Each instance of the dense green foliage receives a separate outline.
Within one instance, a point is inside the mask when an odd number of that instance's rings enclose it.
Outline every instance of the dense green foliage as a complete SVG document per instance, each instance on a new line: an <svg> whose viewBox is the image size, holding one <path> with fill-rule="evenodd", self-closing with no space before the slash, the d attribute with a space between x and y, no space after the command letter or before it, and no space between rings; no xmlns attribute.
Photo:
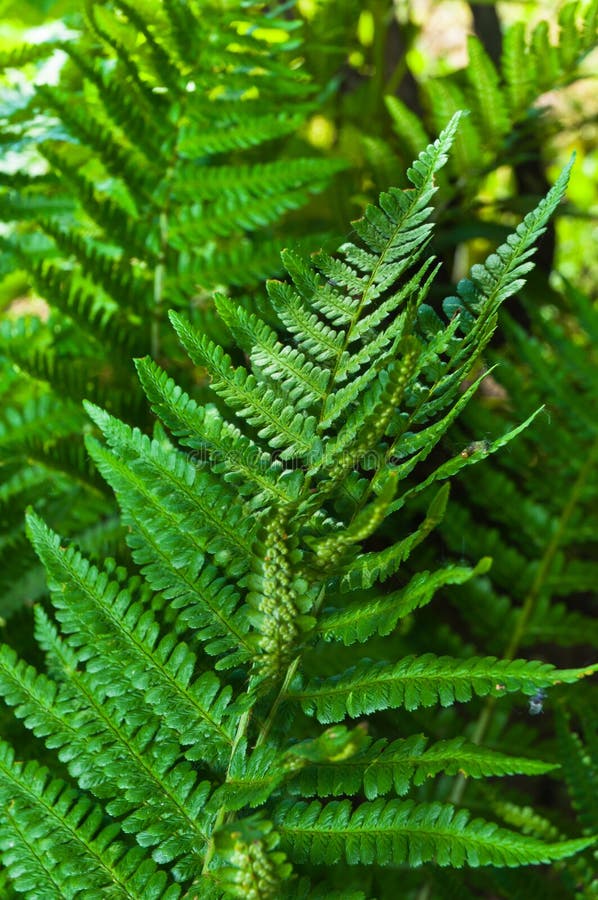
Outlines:
<svg viewBox="0 0 598 900"><path fill-rule="evenodd" d="M304 4L306 44L294 4L129 2L89 3L63 39L6 52L2 190L4 296L35 289L48 307L13 304L0 330L4 409L0 429L4 615L18 609L0 653L0 692L6 703L0 747L0 891L5 897L374 898L526 897L591 898L596 887L592 858L597 760L591 648L598 640L589 600L596 580L597 309L564 278L548 280L546 233L562 205L572 165L567 164L549 191L542 147L552 127L534 106L539 95L573 81L596 42L597 3L564 5L554 46L544 25L507 29L499 60L471 37L468 69L422 81L411 106L403 96L400 60L384 86L384 52L392 30L379 2L365 4L357 34L364 53L349 55L360 82L348 91L336 71L362 4ZM57 84L7 91L16 64L43 83L58 50ZM510 196L485 204L489 172L511 166ZM339 143L305 144L335 103ZM465 250L473 264L454 288L437 258L461 275ZM363 213L348 234L343 215L356 207ZM368 97L381 116L358 122ZM35 647L28 637L30 602L35 599ZM373 12L374 37L364 37L363 13ZM344 134L356 134L363 152L348 152ZM492 246L461 243L471 237L497 239ZM363 203L375 184L384 189L375 202ZM532 272L539 241L543 270Z"/></svg>
<svg viewBox="0 0 598 900"><path fill-rule="evenodd" d="M318 158L297 139L280 160L270 148L294 135L314 105L314 89L298 61L297 23L270 16L243 21L236 3L228 13L205 3L200 20L186 4L88 4L84 32L4 53L3 68L66 55L57 85L37 84L34 91L13 89L1 114L7 171L0 173L0 216L12 227L2 239L2 274L18 272L52 305L46 324L37 315L3 322L0 348L19 369L6 368L6 388L11 394L0 428L3 457L11 468L10 486L3 499L8 520L1 546L4 614L44 588L42 576L32 585L32 562L22 530L23 507L37 494L48 497L43 514L75 535L90 549L115 548L115 519L104 514L111 499L87 460L81 438L86 423L80 400L85 397L146 428L149 414L129 360L150 351L155 358L172 358L172 337L165 323L168 308L190 309L220 338L223 331L215 317L210 292L220 284L238 292L278 269L280 247L299 242L284 216L324 189L332 174L344 167L340 161ZM31 376L41 385L31 392Z"/></svg>

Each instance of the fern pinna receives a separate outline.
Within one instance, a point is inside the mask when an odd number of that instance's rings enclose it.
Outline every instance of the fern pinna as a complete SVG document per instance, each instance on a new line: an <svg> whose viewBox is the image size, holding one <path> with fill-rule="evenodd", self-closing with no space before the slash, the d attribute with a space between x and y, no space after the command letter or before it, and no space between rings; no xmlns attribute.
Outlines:
<svg viewBox="0 0 598 900"><path fill-rule="evenodd" d="M598 313L587 297L562 278L554 280L553 294L561 305L559 315L551 314L547 297L527 286L519 298L530 319L527 332L503 309L501 316L506 345L486 351L486 363L503 362L494 372L494 392L469 405L446 440L456 447L484 446L477 437L498 432L544 404L543 411L509 451L460 476L453 491L450 517L440 525L436 539L465 562L489 555L496 560L489 575L470 581L447 598L452 608L451 640L460 644L460 653L487 653L511 659L522 652L544 660L566 652L579 666L592 659L598 640L598 626L592 614L598 565L595 553L598 437L596 417ZM561 763L560 776L540 780L532 798L511 793L506 806L504 791L484 789L484 803L490 798L498 819L509 821L515 804L530 833L592 833L579 784L585 784L587 797L596 795L591 786L596 757L589 711L596 708L596 684L588 681L575 692L554 688L528 706L516 702L512 713L489 698L465 733L498 749L541 744L543 758ZM556 866L551 879L555 897L594 896L595 865L590 852ZM488 890L508 887L507 896L543 896L549 885L530 870L499 877L490 872ZM410 645L445 652L446 640L430 612L420 616L409 634ZM474 785L460 778L452 798L475 803L478 793ZM554 800L565 786L572 800L556 812ZM587 751L580 751L574 729L581 727L587 736ZM426 565L426 550L418 563Z"/></svg>
<svg viewBox="0 0 598 900"><path fill-rule="evenodd" d="M62 762L53 772L32 761L19 761L6 743L1 751L2 859L13 889L29 897L317 897L331 894L340 876L342 897L394 896L402 872L422 865L515 867L561 859L587 846L590 838L548 842L503 827L422 793L421 783L439 774L468 773L472 778L545 772L551 764L488 750L461 739L437 740L415 732L389 737L384 716L467 702L475 696L531 695L556 683L575 683L592 669L562 670L538 661L396 655L394 633L408 614L431 602L438 589L465 582L490 565L449 566L402 579L401 565L443 516L448 488L439 487L420 526L393 543L383 539L414 497L446 480L474 458L459 456L429 465L430 454L479 384L462 385L494 331L498 306L523 284L537 238L564 193L568 172L495 254L458 285L443 323L424 302L435 270L426 254L436 173L445 162L459 123L457 115L409 169L410 190L391 189L354 224L357 237L334 256L320 253L308 262L292 252L283 255L290 282L270 281L267 292L289 340L283 343L265 322L222 297L217 302L222 318L250 358L251 370L234 366L225 352L176 312L171 319L188 354L209 374L215 403L200 406L149 358L138 361L139 376L150 402L172 437L160 427L153 440L91 403L86 406L106 441L88 437L88 450L118 499L139 573L132 576L111 561L98 569L31 512L28 533L47 571L57 626L41 607L36 610L37 639L47 658L48 674L39 673L6 646L1 651L0 685L7 704ZM519 426L483 450L492 453L521 430Z"/></svg>
<svg viewBox="0 0 598 900"><path fill-rule="evenodd" d="M47 84L43 69L32 87L1 109L4 154L0 166L1 278L17 279L22 294L31 289L47 302L46 314L8 315L0 330L1 376L12 379L11 400L0 409L0 458L6 467L7 516L0 531L2 614L41 594L43 578L33 579L34 562L22 528L24 508L32 501L30 484L46 497L43 514L94 553L116 552L114 515L105 515L111 497L87 460L81 435L89 427L79 402L86 396L128 421L148 429L150 418L130 357L147 353L165 360L178 352L166 314L168 307L189 310L220 339L225 339L209 293L220 284L241 297L248 287L280 268L280 247L300 242L288 217L323 191L342 163L317 157L297 135L314 106L315 89L301 64L299 22L287 20L276 7L265 12L258 3L114 2L84 4L86 19L62 41L27 47L0 59L4 71L33 65L38 58L64 58L56 84Z"/></svg>

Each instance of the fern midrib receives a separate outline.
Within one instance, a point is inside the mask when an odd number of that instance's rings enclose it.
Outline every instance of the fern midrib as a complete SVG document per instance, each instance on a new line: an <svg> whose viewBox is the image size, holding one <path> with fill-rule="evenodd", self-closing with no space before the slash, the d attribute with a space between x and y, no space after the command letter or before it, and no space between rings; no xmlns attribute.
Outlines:
<svg viewBox="0 0 598 900"><path fill-rule="evenodd" d="M289 693L289 689L301 661L301 655L297 655L290 664L285 674L283 681L266 718L260 729L254 747L255 751L265 743L274 724L280 706ZM240 743L245 738L250 721L250 711L241 715L239 722L232 749L225 783L228 783L235 754ZM202 874L207 875L210 862L215 852L215 846L213 838L207 850ZM224 802L216 814L216 822L221 826L224 822L228 811ZM323 586L314 605L315 613L324 601L325 593ZM235 813L230 813L229 820L234 820Z"/></svg>
<svg viewBox="0 0 598 900"><path fill-rule="evenodd" d="M284 680L271 707L268 715L258 734L254 747L255 751L264 744L274 723L278 709L288 693L289 687L294 677L302 657L297 656L288 667ZM239 745L246 735L250 720L250 712L248 711L241 716L232 750L224 784L235 784L234 779L229 780L233 761ZM227 821L234 821L236 812L228 812L226 802L221 805L216 815L213 833ZM208 846L205 858L202 874L209 877L209 865L215 852L215 843L213 837Z"/></svg>

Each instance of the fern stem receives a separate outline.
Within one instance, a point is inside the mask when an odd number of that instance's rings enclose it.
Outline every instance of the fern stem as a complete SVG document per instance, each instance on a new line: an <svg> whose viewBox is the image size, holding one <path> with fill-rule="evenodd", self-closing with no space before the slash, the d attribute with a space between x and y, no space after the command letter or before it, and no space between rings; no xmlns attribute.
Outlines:
<svg viewBox="0 0 598 900"><path fill-rule="evenodd" d="M158 360L160 348L160 331L166 274L166 257L168 242L168 200L166 208L161 211L159 215L159 258L155 269L154 278L153 303L153 314L151 324L151 335L150 344L152 357Z"/></svg>
<svg viewBox="0 0 598 900"><path fill-rule="evenodd" d="M274 722L277 712L287 693L290 685L296 673L301 657L297 656L291 663L288 668L283 682L266 719L258 735L255 745L256 748L263 744L268 736Z"/></svg>
<svg viewBox="0 0 598 900"><path fill-rule="evenodd" d="M510 641L505 652L505 659L513 659L518 650L522 638L556 554L558 550L565 531L579 499L588 476L593 469L598 453L598 438L592 446L573 486L566 504L561 514L557 529L547 547L541 564L522 608Z"/></svg>
<svg viewBox="0 0 598 900"><path fill-rule="evenodd" d="M418 893L416 900L429 900L431 889L431 884L428 880L422 887Z"/></svg>
<svg viewBox="0 0 598 900"><path fill-rule="evenodd" d="M532 584L521 608L510 639L503 655L503 659L510 660L514 659L540 596L544 585L570 519L578 502L587 478L593 469L598 455L598 439L596 439L572 487L552 537L546 548ZM478 745L482 742L489 728L497 698L491 697L486 702L478 718L471 740ZM457 804L461 802L467 782L466 778L461 775L456 779L449 798L451 802Z"/></svg>
<svg viewBox="0 0 598 900"><path fill-rule="evenodd" d="M215 817L211 835L207 847L202 870L202 876L209 874L208 869L215 852L215 844L214 835L224 823L226 819L227 811L226 804L223 804L218 810ZM225 782L229 780L232 765L240 743L245 736L251 714L251 710L247 710L240 716L232 747L226 774Z"/></svg>
<svg viewBox="0 0 598 900"><path fill-rule="evenodd" d="M255 743L256 748L263 744L268 736L273 724L278 711L287 693L301 661L301 656L299 653L289 665L282 684L265 721L261 728ZM321 588L312 610L312 614L316 617L325 597L325 587L324 584Z"/></svg>

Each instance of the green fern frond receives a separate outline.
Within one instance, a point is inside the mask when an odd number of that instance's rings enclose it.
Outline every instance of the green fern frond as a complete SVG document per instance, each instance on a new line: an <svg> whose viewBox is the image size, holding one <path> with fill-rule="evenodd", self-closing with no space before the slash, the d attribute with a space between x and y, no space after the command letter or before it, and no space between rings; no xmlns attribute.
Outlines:
<svg viewBox="0 0 598 900"><path fill-rule="evenodd" d="M400 140L405 143L407 155L412 159L417 157L428 144L428 136L418 116L413 113L399 98L392 96L386 96L385 101L386 107L392 119L392 125Z"/></svg>
<svg viewBox="0 0 598 900"><path fill-rule="evenodd" d="M99 892L110 890L118 897L159 896L173 900L181 895L180 886L172 882L146 855L141 848L127 848L126 844L118 840L119 828L116 824L106 825L100 808L34 762L23 764L14 760L14 752L3 742L0 746L0 790L9 811L2 824L3 845L10 844L3 854L10 871L22 886L27 886L27 879L22 876L23 872L38 872L43 879L35 884L35 890L48 890L51 897L70 896L78 892L77 883L85 873L89 892ZM48 852L48 845L55 842L60 851Z"/></svg>
<svg viewBox="0 0 598 900"><path fill-rule="evenodd" d="M70 98L56 89L40 85L37 91L43 103L60 117L61 121L69 130L76 141L84 146L95 164L101 163L107 174L122 181L124 189L133 201L147 199L148 194L156 187L160 176L159 171L131 146L122 139L118 142L114 136L97 122L90 121L88 113L81 110L70 102Z"/></svg>
<svg viewBox="0 0 598 900"><path fill-rule="evenodd" d="M206 643L206 650L213 654L232 654L227 661L232 665L237 658L246 658L252 651L246 611L239 606L239 592L222 577L223 569L231 575L239 575L249 566L250 540L253 525L242 518L242 510L231 502L232 496L205 471L199 470L183 457L138 433L99 410L92 410L119 448L128 446L129 464L90 438L87 442L88 448L99 469L123 500L123 520L134 529L128 538L134 556L149 584L156 590L165 590L176 608L182 607L182 615L191 627L199 629L198 638ZM182 510L172 503L173 488L184 503ZM151 473L151 483L147 484L141 472ZM128 445L128 436L135 437L137 447ZM227 532L223 534L220 527L223 521L227 521ZM207 554L215 565L206 563ZM223 520L222 513L226 510L230 513ZM198 490L200 483L208 490Z"/></svg>
<svg viewBox="0 0 598 900"><path fill-rule="evenodd" d="M501 68L505 82L505 89L511 115L518 116L524 114L533 97L534 91L535 61L527 48L525 36L525 26L524 22L518 22L505 30L501 58Z"/></svg>
<svg viewBox="0 0 598 900"><path fill-rule="evenodd" d="M598 818L593 800L596 794L596 784L598 777L598 760L590 754L590 747L586 748L579 735L573 731L565 715L561 713L556 718L557 735L559 748L559 756L564 761L563 774L573 803L578 813L580 822L586 834L594 834L598 826Z"/></svg>
<svg viewBox="0 0 598 900"><path fill-rule="evenodd" d="M210 456L214 472L223 473L226 480L232 482L240 493L251 495L250 506L257 509L278 502L289 503L298 498L304 474L300 470L290 471L223 418L215 407L199 405L185 393L161 370L149 358L137 362L140 380L156 414L180 440L182 444Z"/></svg>
<svg viewBox="0 0 598 900"><path fill-rule="evenodd" d="M390 634L396 627L399 621L417 609L431 602L437 590L448 584L461 584L473 577L486 572L490 567L491 559L485 558L474 568L452 566L432 572L421 572L414 576L404 588L373 600L361 600L353 602L339 609L328 608L323 614L317 628L317 632L324 640L340 640L347 646L357 642L363 643L376 634L383 636Z"/></svg>
<svg viewBox="0 0 598 900"><path fill-rule="evenodd" d="M414 805L411 801L381 800L363 803L354 810L348 800L322 804L317 801L310 803L290 801L277 809L276 822L284 845L296 860L329 865L345 860L349 865L403 863L415 866L431 861L440 866L484 865L507 866L545 863L571 855L588 846L590 842L582 839L550 844L521 836L491 823L469 818L466 812L440 803Z"/></svg>
<svg viewBox="0 0 598 900"><path fill-rule="evenodd" d="M107 296L122 298L122 306L130 307L138 313L147 309L147 295L150 288L149 279L140 267L136 269L124 262L122 254L115 255L114 251L110 252L107 246L88 236L83 235L77 230L59 225L53 220L47 219L40 224L44 232L52 238L61 252L68 257L75 257L81 268L82 273L91 281L100 286Z"/></svg>
<svg viewBox="0 0 598 900"><path fill-rule="evenodd" d="M35 734L43 737L48 747L56 749L80 787L107 801L106 811L114 815L128 814L121 823L126 833L143 834L144 846L158 846L162 862L190 856L186 863L177 863L189 869L197 868L207 839L200 814L209 791L209 784L198 784L189 763L173 763L179 746L173 733L153 719L150 712L143 724L131 726L124 718L120 702L98 694L93 677L79 672L80 660L57 638L54 627L42 613L38 612L36 634L61 682L59 687L35 672L6 647L2 648L0 667L0 689L5 699ZM141 797L144 801L143 807L137 806ZM101 760L97 768L94 760Z"/></svg>
<svg viewBox="0 0 598 900"><path fill-rule="evenodd" d="M283 448L280 455L282 459L294 457L309 457L316 447L315 426L315 417L303 415L290 406L270 388L264 390L255 377L242 367L233 367L230 358L222 349L195 331L178 315L171 313L171 319L183 345L195 363L206 368L211 376L213 389L250 424L258 427L258 437L268 440L269 445L276 449Z"/></svg>
<svg viewBox="0 0 598 900"><path fill-rule="evenodd" d="M294 700L299 701L307 714L314 715L322 722L341 721L347 714L353 718L379 710L404 706L407 710L438 704L449 706L456 702L468 702L474 695L499 697L513 691L520 691L532 695L538 690L556 683L573 683L598 669L557 670L551 664L524 660L498 660L494 658L472 658L465 660L437 657L431 653L420 657L407 657L394 664L364 660L345 672L328 679L313 679L303 687L297 687L290 693Z"/></svg>
<svg viewBox="0 0 598 900"><path fill-rule="evenodd" d="M450 485L447 484L436 493L426 512L426 516L418 528L406 537L384 550L361 554L355 559L348 563L342 577L341 590L369 589L377 582L383 582L396 572L409 557L411 553L439 524L445 513L449 496Z"/></svg>
<svg viewBox="0 0 598 900"><path fill-rule="evenodd" d="M56 41L52 42L47 41L33 44L25 44L7 51L3 51L0 55L0 69L17 68L28 64L40 62L50 56L58 49L62 49L62 44Z"/></svg>
<svg viewBox="0 0 598 900"><path fill-rule="evenodd" d="M62 437L66 437L79 429L81 420L79 410L69 402L58 403L45 393L38 397L32 397L21 409L9 407L3 410L3 421L0 421L0 446L2 455L5 460L22 448L26 448L32 444L43 442L48 443Z"/></svg>
<svg viewBox="0 0 598 900"><path fill-rule="evenodd" d="M421 734L389 743L383 739L376 741L367 738L368 746L354 751L331 753L331 758L318 758L315 749L319 741L307 742L291 749L290 753L303 761L304 765L290 782L290 788L303 797L353 795L363 792L369 801L394 791L399 797L405 795L412 785L420 785L440 773L451 775L461 774L470 778L485 778L489 776L516 774L540 775L557 767L531 759L517 758L468 743L461 737L428 745L428 739ZM344 731L342 726L334 731Z"/></svg>
<svg viewBox="0 0 598 900"><path fill-rule="evenodd" d="M485 442L483 423L463 451L441 443L484 379L476 367L492 336L499 306L529 271L532 246L563 194L567 173L514 235L449 298L443 317L433 309L430 202L459 124L458 114L436 142L423 150L408 174L409 190L390 189L370 206L336 256L323 251L305 262L294 249L283 254L289 280L268 285L278 322L221 293L215 307L232 336L230 355L213 341L212 320L191 307L191 322L172 312L174 327L190 356L211 377L211 387L179 365L180 387L147 358L137 365L147 397L161 419L150 435L87 402L86 408L103 437L87 436L89 453L117 496L133 562L94 564L31 512L28 533L45 570L62 637L45 612L36 612L36 635L50 674L39 674L7 648L0 651L0 688L21 722L57 756L80 789L57 787L56 801L39 806L47 787L35 764L5 765L5 777L18 800L0 820L37 877L69 896L78 890L52 840L52 828L75 861L72 871L93 897L96 881L85 887L86 867L117 897L316 897L343 887L346 863L358 867L350 892L384 896L398 866L514 867L560 860L589 848L591 839L555 841L550 829L530 837L477 818L446 799L450 777L483 783L494 775L542 775L556 768L534 758L530 725L512 754L481 746L479 724L465 741L462 705L476 696L492 704L508 692L534 696L543 687L576 683L597 668L559 669L545 662L487 656L448 624L437 653L428 645L444 633L425 608L438 590L489 593L487 553L478 565L440 565L432 533L446 514L449 477L489 457L531 422L494 428ZM90 9L95 34L121 74L126 70L143 107L156 77L162 50L173 60L163 83L189 78L194 63L174 4L128 6L125 1ZM245 118L234 114L243 67L264 63L264 97L274 98L279 68L266 66L267 44L258 34L245 35L238 19L238 48L208 48L204 88L232 114L219 129L232 134ZM160 310L167 300L171 229L152 231L144 261L155 255ZM91 246L74 238L72 265L77 278L95 283ZM148 879L128 889L115 857ZM553 576L586 584L589 570L559 568ZM104 267L112 252L105 233L92 231ZM17 459L7 497L36 483L20 478ZM82 817L58 822L62 795ZM525 506L523 535L533 534L534 503ZM451 527L466 520L462 488ZM360 718L355 728L322 728L320 724ZM135 54L126 26L141 17ZM422 493L439 479L448 482L433 498ZM252 190L244 185L239 207L251 208ZM23 836L39 827L40 844L23 843ZM355 664L353 643L362 643L365 657ZM306 97L299 79L295 96L299 108ZM500 610L510 620L516 605L507 602ZM214 119L206 112L203 131L209 136ZM202 103L195 83L190 103ZM409 890L422 887L409 872ZM495 704L504 719L510 705ZM393 577L386 596L379 587ZM501 813L487 800L491 817Z"/></svg>
<svg viewBox="0 0 598 900"><path fill-rule="evenodd" d="M143 692L148 703L174 729L183 744L202 744L215 762L232 742L229 726L223 723L231 697L230 688L221 689L217 678L208 671L194 680L195 656L185 644L177 641L175 636L160 640L159 627L148 607L104 572L99 571L74 549L61 548L60 538L31 513L28 517L29 535L50 579L52 598L59 620L73 647L87 646L86 660L96 659L102 670L102 682L108 686L115 678L128 680L134 688ZM72 595L79 599L75 609L68 601Z"/></svg>
<svg viewBox="0 0 598 900"><path fill-rule="evenodd" d="M537 68L538 83L543 86L554 84L558 80L559 74L559 64L557 48L550 42L549 27L547 21L542 21L536 27L533 32L531 40L531 50L534 56Z"/></svg>
<svg viewBox="0 0 598 900"><path fill-rule="evenodd" d="M462 280L457 287L458 296L467 311L478 304L480 293L486 298L483 307L485 315L492 315L499 304L519 290L523 284L523 276L529 272L533 265L530 260L535 251L535 243L544 231L548 220L553 214L564 195L573 162L572 158L547 195L533 212L528 214L507 241L488 257L484 265L474 265L471 270L471 279Z"/></svg>
<svg viewBox="0 0 598 900"><path fill-rule="evenodd" d="M467 101L465 94L459 86L447 78L427 81L422 87L427 107L429 108L434 130L438 132L459 110L467 109ZM463 121L456 139L453 154L453 168L460 172L470 171L479 165L478 136L474 125L469 117Z"/></svg>
<svg viewBox="0 0 598 900"><path fill-rule="evenodd" d="M476 124L488 147L500 146L501 141L510 129L510 121L501 90L497 73L493 64L479 39L474 36L469 36L467 44L469 62L466 72L468 83L467 102L475 116Z"/></svg>
<svg viewBox="0 0 598 900"><path fill-rule="evenodd" d="M220 316L226 323L241 347L249 351L254 369L279 384L281 389L294 403L298 410L323 400L328 380L328 373L325 369L310 363L297 351L290 347L284 347L278 339L275 331L267 326L262 320L235 305L227 298L221 295L216 297L216 307Z"/></svg>
<svg viewBox="0 0 598 900"><path fill-rule="evenodd" d="M209 471L196 467L186 455L158 440L151 440L137 429L133 429L91 404L85 403L86 409L94 419L115 452L110 454L92 438L87 439L88 449L105 477L118 495L123 497L123 511L133 518L142 517L140 503L144 505L147 516L151 508L155 508L157 516L167 521L187 521L188 526L193 526L192 539L198 550L208 551L219 565L226 567L228 562L235 573L246 566L250 556L254 524L242 519L242 511L234 502L234 491L214 478ZM134 490L136 486L138 494L137 504ZM163 536L168 540L168 530Z"/></svg>

